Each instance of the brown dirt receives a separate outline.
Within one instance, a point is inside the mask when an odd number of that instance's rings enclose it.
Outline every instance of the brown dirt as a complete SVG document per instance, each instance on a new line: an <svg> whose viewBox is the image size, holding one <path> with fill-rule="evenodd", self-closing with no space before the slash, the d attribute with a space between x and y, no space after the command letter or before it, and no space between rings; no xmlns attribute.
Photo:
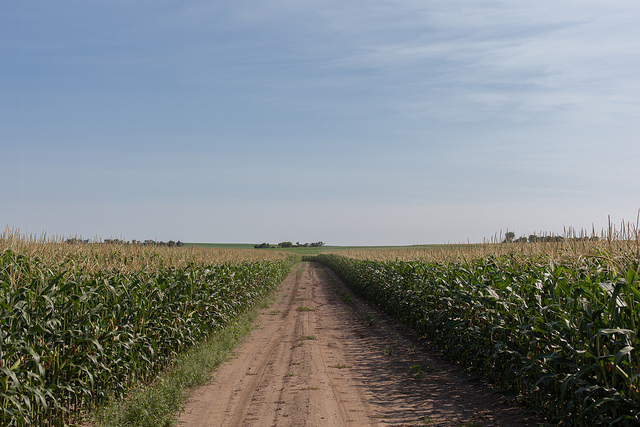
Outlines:
<svg viewBox="0 0 640 427"><path fill-rule="evenodd" d="M350 293L331 271L315 263L304 263L281 284L277 294L277 301L259 316L259 326L238 350L236 356L214 373L214 382L194 390L178 422L186 427L218 426L403 426L538 426L541 422L529 413L509 403L489 386L466 375L461 368L420 346L411 335L374 308L368 307Z"/></svg>

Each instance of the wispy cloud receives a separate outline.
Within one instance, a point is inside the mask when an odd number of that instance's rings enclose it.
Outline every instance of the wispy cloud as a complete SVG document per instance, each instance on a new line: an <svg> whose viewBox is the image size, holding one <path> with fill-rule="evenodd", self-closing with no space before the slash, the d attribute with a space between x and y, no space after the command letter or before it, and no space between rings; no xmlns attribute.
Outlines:
<svg viewBox="0 0 640 427"><path fill-rule="evenodd" d="M640 16L640 8L627 2L625 7L612 12L611 4L604 5L576 3L564 7L548 2L495 2L487 7L484 3L457 1L439 5L431 9L423 8L404 10L368 18L369 26L359 27L357 17L351 26L344 22L345 13L339 25L328 25L343 35L356 53L343 59L338 65L347 68L376 69L381 74L367 81L382 87L398 88L407 97L395 99L408 110L428 116L438 114L438 106L446 105L440 118L468 121L472 112L496 116L506 114L516 120L543 113L561 120L571 114L589 114L593 119L610 120L638 112L636 74L640 66L640 29L634 24ZM401 27L405 37L379 39L375 23L380 23L382 30ZM457 109L458 117L452 117L452 109ZM396 19L398 26L388 25ZM361 30L354 35L354 28ZM396 15L406 13L409 17Z"/></svg>
<svg viewBox="0 0 640 427"><path fill-rule="evenodd" d="M403 242L412 243L410 229L452 217L451 211L482 212L482 219L490 218L492 204L534 223L530 206L561 206L565 213L600 215L608 206L595 210L590 199L607 200L611 209L627 209L637 191L640 121L640 8L635 1L520 1L327 0L219 1L191 0L183 2L131 2L73 3L63 7L41 1L10 4L0 19L0 141L7 156L19 159L0 170L3 180L14 179L18 184L0 195L24 203L78 197L97 212L105 200L140 217L147 204L169 199L192 210L191 223L207 228L197 209L240 227L240 219L259 221L239 208L263 204L274 218L284 202L300 215L320 200L324 209L314 217L328 231L343 214L350 221L370 209L381 212L352 236L379 221L380 237L404 232ZM19 220L25 217L15 203L0 206L0 216ZM407 222L406 230L393 226L389 219L395 216ZM58 221L73 217L60 203ZM488 221L478 228L493 229L497 222ZM538 216L553 219L553 208ZM500 222L508 216L495 213Z"/></svg>

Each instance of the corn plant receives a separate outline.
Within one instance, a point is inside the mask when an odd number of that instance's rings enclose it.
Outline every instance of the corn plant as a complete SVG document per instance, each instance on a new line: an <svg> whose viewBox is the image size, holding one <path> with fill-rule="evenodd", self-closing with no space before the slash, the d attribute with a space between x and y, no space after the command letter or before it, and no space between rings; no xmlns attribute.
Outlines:
<svg viewBox="0 0 640 427"><path fill-rule="evenodd" d="M442 347L446 353L505 389L514 391L555 421L572 425L637 425L640 421L640 358L637 332L640 319L639 265L637 255L627 253L612 262L612 254L607 254L562 261L543 254L522 256L516 252L504 255L446 262L359 260L331 254L321 254L310 259L327 265L357 293L418 332L423 337Z"/></svg>
<svg viewBox="0 0 640 427"><path fill-rule="evenodd" d="M36 257L5 250L0 256L0 425L19 426L27 425L50 426L63 425L77 419L80 413L95 406L109 397L122 397L134 384L150 381L179 354L209 334L225 326L279 283L291 268L292 260L243 262L232 264L206 265L191 263L179 267L157 263L155 268L146 270L87 269L74 267L73 259L51 266Z"/></svg>

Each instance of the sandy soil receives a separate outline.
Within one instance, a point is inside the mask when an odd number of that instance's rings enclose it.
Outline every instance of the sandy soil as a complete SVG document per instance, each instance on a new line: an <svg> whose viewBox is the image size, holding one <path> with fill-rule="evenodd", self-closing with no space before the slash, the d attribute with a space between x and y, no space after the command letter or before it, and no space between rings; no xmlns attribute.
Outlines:
<svg viewBox="0 0 640 427"><path fill-rule="evenodd" d="M529 413L510 404L490 387L467 376L460 368L418 345L411 335L375 309L367 306L351 295L330 270L314 263L304 263L281 284L277 294L277 301L259 316L259 326L243 344L235 356L214 373L214 381L193 391L178 424L186 426L412 426L420 425L441 426L538 426L541 422Z"/></svg>

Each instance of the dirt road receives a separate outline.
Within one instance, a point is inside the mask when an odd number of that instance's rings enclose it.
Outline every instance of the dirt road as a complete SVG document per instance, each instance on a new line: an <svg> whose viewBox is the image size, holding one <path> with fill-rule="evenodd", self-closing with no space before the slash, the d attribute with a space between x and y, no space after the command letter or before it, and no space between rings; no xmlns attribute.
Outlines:
<svg viewBox="0 0 640 427"><path fill-rule="evenodd" d="M179 425L190 427L215 426L412 426L420 425L441 426L538 426L540 422L522 410L505 403L504 398L482 383L470 379L456 366L418 347L415 340L381 313L363 304L349 293L331 271L314 263L302 263L281 285L277 293L277 301L259 316L259 326L243 344L236 356L214 373L214 381L194 391L179 419Z"/></svg>

